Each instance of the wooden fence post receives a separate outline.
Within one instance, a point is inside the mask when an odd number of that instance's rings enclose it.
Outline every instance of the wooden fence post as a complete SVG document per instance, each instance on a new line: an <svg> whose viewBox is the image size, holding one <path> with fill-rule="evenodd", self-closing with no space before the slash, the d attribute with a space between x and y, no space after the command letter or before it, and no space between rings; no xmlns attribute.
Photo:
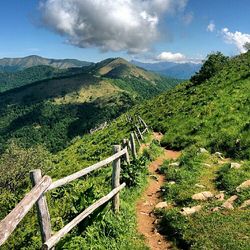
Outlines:
<svg viewBox="0 0 250 250"><path fill-rule="evenodd" d="M126 143L127 143L129 149L132 150L131 148L131 144L130 140L126 139Z"/></svg>
<svg viewBox="0 0 250 250"><path fill-rule="evenodd" d="M118 159L114 160L113 163L112 180L112 190L120 186L120 177L121 165L121 161L119 157ZM113 209L115 213L118 213L119 211L120 200L119 197L119 193L117 193L113 198L112 203ZM119 145L115 145L114 144L113 149L114 154L119 153L117 152L121 151L121 146Z"/></svg>
<svg viewBox="0 0 250 250"><path fill-rule="evenodd" d="M136 128L139 135L142 140L144 140L144 138L138 126L136 124Z"/></svg>
<svg viewBox="0 0 250 250"><path fill-rule="evenodd" d="M128 143L129 142L125 139L123 139L123 148L125 148L126 146L127 150L126 153L124 159L125 157L125 161L126 161L128 165L130 165L130 161L128 149L129 148Z"/></svg>
<svg viewBox="0 0 250 250"><path fill-rule="evenodd" d="M137 158L136 147L134 137L134 133L131 133L130 136L131 147L132 151L132 155L135 160Z"/></svg>
<svg viewBox="0 0 250 250"><path fill-rule="evenodd" d="M134 131L134 134L139 145L140 147L141 145L141 143L138 136L136 131Z"/></svg>
<svg viewBox="0 0 250 250"><path fill-rule="evenodd" d="M144 126L144 125L141 120L139 116L137 116L138 120L140 124L140 125Z"/></svg>
<svg viewBox="0 0 250 250"><path fill-rule="evenodd" d="M32 207L52 183L52 179L48 176L44 176L35 187L33 187L31 191L27 194L25 196L18 204L4 219L0 221L0 246L4 243L15 229Z"/></svg>
<svg viewBox="0 0 250 250"><path fill-rule="evenodd" d="M145 128L148 133L149 131L148 127L145 121L139 116L138 116L140 120L144 126L144 128Z"/></svg>
<svg viewBox="0 0 250 250"><path fill-rule="evenodd" d="M41 232L42 241L43 243L47 241L51 236L52 235L51 230L50 216L49 212L46 197L44 193L38 200L36 204L37 210L38 219ZM42 178L42 174L40 169L38 169L30 172L30 176L33 186L35 186Z"/></svg>

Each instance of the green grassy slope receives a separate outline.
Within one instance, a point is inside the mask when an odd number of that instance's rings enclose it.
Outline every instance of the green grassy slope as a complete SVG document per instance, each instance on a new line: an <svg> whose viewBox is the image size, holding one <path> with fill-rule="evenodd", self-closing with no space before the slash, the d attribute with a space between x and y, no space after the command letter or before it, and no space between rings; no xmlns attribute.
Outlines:
<svg viewBox="0 0 250 250"><path fill-rule="evenodd" d="M53 156L40 147L27 150L20 149L14 145L10 146L6 154L2 155L0 162L0 169L4 171L6 170L9 175L1 175L0 180L0 219L2 219L21 199L30 188L29 171L34 168L41 168L44 174L48 174L54 179L58 179L68 175L93 164L111 155L113 151L112 145L120 144L123 138L128 138L133 128L125 122L125 117L123 116L112 122L107 128L92 135L86 135L73 141L70 146L66 149ZM127 182L127 188L121 192L121 210L119 215L114 215L111 209L111 204L101 207L97 212L90 216L70 233L60 241L56 249L89 249L106 250L108 245L110 249L122 249L145 250L147 249L141 237L136 231L135 203L146 183L147 170L145 165L149 159L143 157L136 161L132 162L132 165L128 167L122 164L122 180ZM111 190L111 177L112 167L110 165L87 176L55 190L48 194L48 200L52 221L53 230L57 231L70 221L82 211ZM13 249L40 249L41 242L35 210L31 210L5 245L0 250ZM13 178L9 183L10 177Z"/></svg>
<svg viewBox="0 0 250 250"><path fill-rule="evenodd" d="M244 203L243 202L250 199L250 190L248 189L242 192L237 192L236 187L249 178L250 161L241 162L242 166L240 169L231 169L230 164L220 160L214 155L207 153L201 153L197 148L193 147L185 151L179 160L180 164L178 168L173 167L166 161L161 170L166 174L168 182L165 184L163 196L171 207L170 209L163 211L158 211L162 219L160 224L162 233L166 234L172 240L182 249L190 249L194 250L207 249L216 249L221 250L234 249L245 250L249 249L250 245L249 219L250 211L249 206L243 209L239 207ZM209 191L216 195L220 194L222 190L225 197L224 201L215 198L204 201L198 201L192 200L191 196L204 191ZM200 205L202 210L190 216L185 216L180 213L183 207L191 207ZM232 204L234 209L224 209L221 207L226 200L233 196L234 195L239 198ZM168 184L171 181L176 183L173 185Z"/></svg>
<svg viewBox="0 0 250 250"><path fill-rule="evenodd" d="M250 158L250 152L250 84L250 52L231 59L229 62L220 72L209 80L201 84L196 86L190 82L186 82L167 92L155 98L136 108L136 112L139 112L154 129L165 134L162 144L173 149L181 149L194 144L201 147L205 147L212 152L220 151L226 154L226 156L237 158Z"/></svg>
<svg viewBox="0 0 250 250"><path fill-rule="evenodd" d="M97 65L91 66L83 70L85 72L37 82L18 88L0 94L0 150L3 150L10 140L14 139L19 141L22 146L27 147L35 145L43 144L52 152L56 152L66 147L68 142L74 137L89 132L90 129L104 122L115 118L139 101L156 95L178 83L178 80L163 78L151 73L138 68L121 59L109 59ZM122 65L126 65L126 77L122 74L116 74L116 77L107 76L108 71L114 70ZM104 72L103 76L100 72Z"/></svg>
<svg viewBox="0 0 250 250"><path fill-rule="evenodd" d="M166 175L167 181L163 190L164 200L170 205L168 209L156 211L161 219L160 227L162 232L181 249L193 249L197 250L204 249L238 249L245 250L250 249L249 218L250 212L249 207L240 208L243 202L250 199L250 188L240 192L236 192L236 187L250 178L249 172L250 156L250 52L230 59L218 73L205 82L198 84L186 82L169 91L138 106L130 112L141 114L154 130L163 132L164 136L161 143L165 147L183 151L182 157L178 161L178 168L166 161L162 169ZM223 191L225 198L222 202L214 198L207 201L194 201L191 196L204 191L209 191L216 195ZM180 213L184 207L192 207L198 205L202 206L200 211L190 216L185 216ZM221 207L224 202L233 195L237 195L237 199L233 204L232 210ZM210 153L221 152L229 159L222 160ZM242 166L238 169L232 169L230 162L236 162ZM201 153L200 147L204 147L211 152Z"/></svg>

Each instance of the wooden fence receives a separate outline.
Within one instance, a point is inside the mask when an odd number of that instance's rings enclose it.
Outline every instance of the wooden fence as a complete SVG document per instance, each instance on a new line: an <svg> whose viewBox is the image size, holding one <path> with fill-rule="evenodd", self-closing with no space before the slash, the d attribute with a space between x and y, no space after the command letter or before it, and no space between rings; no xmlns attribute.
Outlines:
<svg viewBox="0 0 250 250"><path fill-rule="evenodd" d="M130 134L130 139L123 139L122 146L118 145L113 146L113 155L93 165L83 169L73 174L53 182L50 176L42 176L41 169L34 170L30 172L30 176L33 187L32 189L18 204L0 223L0 246L3 245L15 229L32 207L36 204L39 224L41 232L41 236L43 244L42 249L52 249L60 240L63 237L68 233L83 220L96 210L98 208L112 199L112 208L115 213L119 212L120 203L119 192L127 185L124 183L120 184L121 160L125 161L128 165L130 162L129 149L134 159L138 158L136 149L135 136L140 146L141 144L140 140L144 139L143 134L149 131L147 125L142 118L138 116L137 118L139 123L135 125L135 131ZM108 164L112 163L112 191L108 194L97 201L82 212L64 227L53 235L52 234L50 215L46 198L46 192L65 185L94 171L108 165ZM128 115L126 118L128 122L132 122L132 118Z"/></svg>

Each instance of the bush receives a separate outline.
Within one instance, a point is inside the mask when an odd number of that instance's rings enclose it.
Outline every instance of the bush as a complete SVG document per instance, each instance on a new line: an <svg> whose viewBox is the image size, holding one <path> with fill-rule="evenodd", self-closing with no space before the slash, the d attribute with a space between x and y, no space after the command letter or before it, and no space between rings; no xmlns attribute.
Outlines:
<svg viewBox="0 0 250 250"><path fill-rule="evenodd" d="M146 168L147 161L146 157L142 157L138 159L132 161L130 165L124 165L121 170L121 183L125 182L127 187L134 187L142 184L142 176L146 176L145 175L147 172L147 166Z"/></svg>

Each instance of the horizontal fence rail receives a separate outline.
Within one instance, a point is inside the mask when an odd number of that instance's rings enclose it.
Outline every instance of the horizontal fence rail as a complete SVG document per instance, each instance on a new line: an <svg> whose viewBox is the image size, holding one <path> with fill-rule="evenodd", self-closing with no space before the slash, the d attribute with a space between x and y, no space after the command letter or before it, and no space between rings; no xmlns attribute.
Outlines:
<svg viewBox="0 0 250 250"><path fill-rule="evenodd" d="M135 141L135 136L140 147L141 144L140 139L144 140L143 134L149 132L148 127L142 118L138 116L139 124L144 128L141 133L140 126L135 125L136 130L130 134L130 140L124 139L123 142L123 149L118 145L113 146L113 155L95 164L54 182L53 183L51 177L47 176L42 177L41 170L37 169L30 172L30 175L33 186L32 190L21 200L18 204L0 223L0 247L6 241L21 221L33 206L35 203L37 207L37 212L43 245L43 249L52 249L60 240L63 237L84 219L105 203L112 199L112 208L115 213L119 213L120 202L119 193L126 185L124 182L121 186L120 183L121 161L125 161L127 165L130 165L130 158L128 150L130 149L133 159L137 159L137 153ZM112 181L112 190L108 195L104 196L81 213L64 227L52 236L51 224L49 211L46 198L46 192L67 184L71 182L105 166L113 162ZM126 118L128 122L133 123L133 118L127 114Z"/></svg>
<svg viewBox="0 0 250 250"><path fill-rule="evenodd" d="M56 181L51 184L47 191L51 190L69 183L69 182L73 181L90 173L93 171L98 169L109 164L110 163L119 158L127 153L127 148L124 148L124 149L115 154L108 158L95 164L80 171L66 177Z"/></svg>
<svg viewBox="0 0 250 250"><path fill-rule="evenodd" d="M48 176L44 176L41 180L19 203L0 223L0 246L4 243L15 229L20 222L45 191L46 191L51 184L52 182L51 178Z"/></svg>
<svg viewBox="0 0 250 250"><path fill-rule="evenodd" d="M126 185L124 182L123 184L118 187L114 189L107 195L103 197L89 207L80 214L64 227L53 236L46 242L43 244L43 248L42 249L46 250L50 249L58 243L62 237L63 237L69 232L84 219L92 213L98 208L104 204L108 201L112 199L115 195L123 189Z"/></svg>

